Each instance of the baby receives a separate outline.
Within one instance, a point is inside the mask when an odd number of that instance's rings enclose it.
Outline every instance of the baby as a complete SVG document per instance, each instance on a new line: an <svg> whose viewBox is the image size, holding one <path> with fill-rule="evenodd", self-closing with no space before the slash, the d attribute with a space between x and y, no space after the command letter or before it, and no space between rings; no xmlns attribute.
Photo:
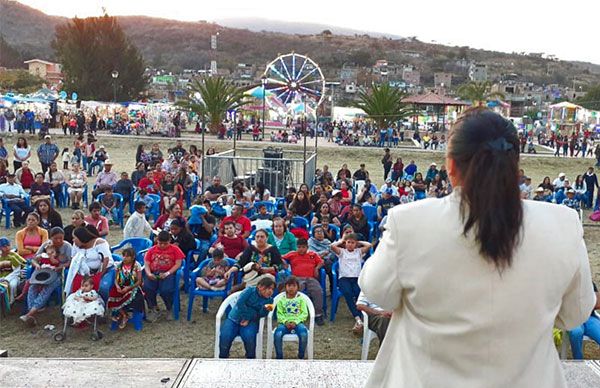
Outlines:
<svg viewBox="0 0 600 388"><path fill-rule="evenodd" d="M72 318L74 324L80 323L93 316L102 316L104 313L104 307L103 302L98 293L93 289L94 285L92 278L86 277L83 281L79 290L68 296L66 301L63 306L63 313L66 318Z"/></svg>
<svg viewBox="0 0 600 388"><path fill-rule="evenodd" d="M199 288L213 291L222 290L226 287L227 280L224 275L230 268L229 264L224 258L224 252L222 249L218 248L212 252L213 259L203 268L202 275L196 279L196 284Z"/></svg>

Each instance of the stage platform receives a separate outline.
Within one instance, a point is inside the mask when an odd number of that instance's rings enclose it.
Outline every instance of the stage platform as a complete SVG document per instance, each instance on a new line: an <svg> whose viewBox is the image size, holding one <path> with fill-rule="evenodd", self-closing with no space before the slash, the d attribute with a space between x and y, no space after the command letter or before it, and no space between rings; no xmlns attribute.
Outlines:
<svg viewBox="0 0 600 388"><path fill-rule="evenodd" d="M295 360L248 360L182 359L53 359L31 358L0 358L0 386L13 388L22 387L68 387L101 388L142 387L146 388L159 387L191 388L200 387L220 388L225 387L247 388L270 387L305 387L309 388L332 387L363 387L373 362L326 360L303 361ZM563 363L569 388L600 388L600 361L568 361Z"/></svg>

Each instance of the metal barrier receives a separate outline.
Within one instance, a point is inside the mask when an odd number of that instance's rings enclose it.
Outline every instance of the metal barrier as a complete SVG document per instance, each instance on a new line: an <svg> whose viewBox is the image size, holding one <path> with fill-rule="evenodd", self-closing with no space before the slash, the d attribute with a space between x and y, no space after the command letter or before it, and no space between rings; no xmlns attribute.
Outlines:
<svg viewBox="0 0 600 388"><path fill-rule="evenodd" d="M310 153L306 161L306 167L303 159L296 156L302 157L303 151L286 150L276 149L281 158L264 158L262 149L237 148L235 152L231 150L205 157L205 173L208 179L216 175L220 176L223 184L230 187L234 180L244 180L246 187L253 187L261 181L274 197L281 197L285 195L288 187L296 187L305 182L304 176L306 173L306 182L311 189L314 183L316 154Z"/></svg>

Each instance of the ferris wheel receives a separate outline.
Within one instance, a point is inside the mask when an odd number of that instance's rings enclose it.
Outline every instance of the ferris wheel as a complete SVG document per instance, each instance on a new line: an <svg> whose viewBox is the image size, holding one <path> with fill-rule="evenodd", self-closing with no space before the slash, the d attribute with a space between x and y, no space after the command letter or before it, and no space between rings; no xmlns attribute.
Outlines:
<svg viewBox="0 0 600 388"><path fill-rule="evenodd" d="M325 79L320 68L313 60L306 56L293 53L281 55L267 65L264 75L265 89L274 94L281 101L285 104L289 104L303 97L307 97L315 102L315 107L321 104L324 98L325 90Z"/></svg>

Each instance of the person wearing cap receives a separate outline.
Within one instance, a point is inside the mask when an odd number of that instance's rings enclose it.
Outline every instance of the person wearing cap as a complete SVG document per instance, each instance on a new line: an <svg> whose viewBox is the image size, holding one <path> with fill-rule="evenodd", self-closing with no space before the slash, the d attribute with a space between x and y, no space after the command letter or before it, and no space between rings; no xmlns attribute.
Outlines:
<svg viewBox="0 0 600 388"><path fill-rule="evenodd" d="M557 191L564 188L564 186L566 178L566 174L564 172L560 172L558 176L553 182L554 190Z"/></svg>
<svg viewBox="0 0 600 388"><path fill-rule="evenodd" d="M11 250L10 239L1 236L0 241L0 314L3 307L7 311L17 295L17 288L19 284L21 269L25 267L26 263L25 259L21 257L18 253ZM2 301L8 301L8 305L2 306Z"/></svg>
<svg viewBox="0 0 600 388"><path fill-rule="evenodd" d="M576 193L574 189L571 188L567 190L566 194L566 198L562 200L562 205L564 205L578 212L580 211L580 200L576 199L575 196Z"/></svg>
<svg viewBox="0 0 600 388"><path fill-rule="evenodd" d="M382 193L381 197L377 203L377 213L378 221L382 221L387 214L388 210L401 203L400 202L398 196L394 195L393 188L386 188Z"/></svg>
<svg viewBox="0 0 600 388"><path fill-rule="evenodd" d="M94 190L92 192L92 197L95 198L102 193L104 193L108 187L112 187L118 182L118 177L116 173L112 170L113 164L110 159L106 159L103 166L103 171L100 172L97 177Z"/></svg>
<svg viewBox="0 0 600 388"><path fill-rule="evenodd" d="M99 170L103 170L102 169L105 163L105 161L109 159L109 156L105 149L104 145L100 145L99 149L94 153L94 160L90 163L89 163L87 172L88 176L92 176L94 171L94 167L99 167Z"/></svg>
<svg viewBox="0 0 600 388"><path fill-rule="evenodd" d="M0 198L6 199L8 206L14 215L14 223L15 227L20 227L24 222L25 216L33 209L25 203L25 199L27 195L22 186L16 182L15 174L7 174L7 183L0 184Z"/></svg>
<svg viewBox="0 0 600 388"><path fill-rule="evenodd" d="M56 160L60 153L60 151L56 144L53 143L50 135L44 135L44 142L38 146L37 153L41 166L43 174L46 174L51 164Z"/></svg>
<svg viewBox="0 0 600 388"><path fill-rule="evenodd" d="M532 198L531 198L533 201L546 202L546 197L544 194L544 189L541 187L537 187L534 192L534 194Z"/></svg>
<svg viewBox="0 0 600 388"><path fill-rule="evenodd" d="M391 178L387 178L385 181L384 185L381 186L379 190L379 193L383 193L386 189L391 189L392 191L392 195L394 196L398 196L398 191L396 186L394 186L393 181Z"/></svg>

